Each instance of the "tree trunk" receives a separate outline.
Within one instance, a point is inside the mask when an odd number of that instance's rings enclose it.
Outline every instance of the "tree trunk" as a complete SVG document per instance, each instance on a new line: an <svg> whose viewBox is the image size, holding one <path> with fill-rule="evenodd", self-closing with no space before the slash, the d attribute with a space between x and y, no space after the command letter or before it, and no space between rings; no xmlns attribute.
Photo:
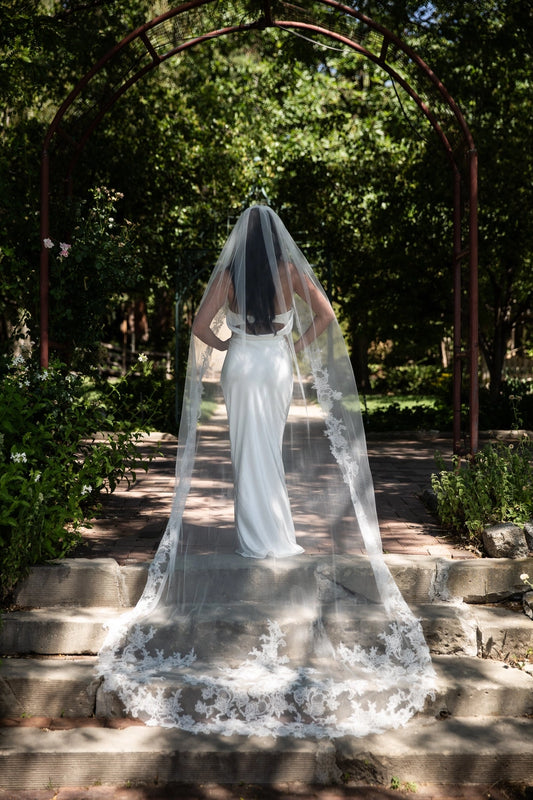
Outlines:
<svg viewBox="0 0 533 800"><path fill-rule="evenodd" d="M482 335L480 338L481 349L488 367L490 377L489 388L489 395L492 400L496 399L499 395L503 381L503 372L506 355L511 335L511 323L502 315L496 322L493 333L493 338L490 340Z"/></svg>
<svg viewBox="0 0 533 800"><path fill-rule="evenodd" d="M367 336L363 333L356 333L353 337L352 351L351 356L352 364L357 385L359 390L362 394L366 394L370 389L370 383L368 361L368 349L369 345Z"/></svg>

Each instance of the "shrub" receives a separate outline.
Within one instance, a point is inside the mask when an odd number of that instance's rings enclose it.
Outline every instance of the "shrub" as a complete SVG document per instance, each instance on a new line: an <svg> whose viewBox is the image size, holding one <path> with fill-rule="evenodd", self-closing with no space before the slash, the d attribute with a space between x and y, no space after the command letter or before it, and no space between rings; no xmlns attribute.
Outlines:
<svg viewBox="0 0 533 800"><path fill-rule="evenodd" d="M157 369L141 353L136 364L122 377L117 380L112 380L98 376L95 380L94 386L101 404L105 407L107 413L127 425L134 420L145 429L177 433L178 426L176 420L175 382L167 379L165 367Z"/></svg>
<svg viewBox="0 0 533 800"><path fill-rule="evenodd" d="M524 379L510 378L503 383L497 397L493 397L486 388L482 387L480 391L480 428L484 430L493 429L533 429L533 384L531 379Z"/></svg>
<svg viewBox="0 0 533 800"><path fill-rule="evenodd" d="M0 599L5 599L18 580L25 575L33 564L66 555L80 540L80 527L88 522L97 507L100 492L112 492L121 479L135 479L135 467L141 463L136 446L140 434L134 424L118 426L114 417L86 395L83 380L78 376L65 373L59 364L41 372L35 365L18 357L0 364ZM104 435L96 438L95 434L103 431Z"/></svg>
<svg viewBox="0 0 533 800"><path fill-rule="evenodd" d="M456 531L481 548L481 532L487 525L502 522L511 522L522 525L533 517L533 469L532 462L533 448L529 439L523 439L517 445L500 443L488 445L476 455L462 464L458 456L453 457L453 466L451 470L446 469L442 458L437 455L436 459L440 472L432 476L432 486L437 498L437 515L444 525Z"/></svg>
<svg viewBox="0 0 533 800"><path fill-rule="evenodd" d="M125 293L134 291L142 276L142 264L138 254L139 248L135 238L135 227L126 220L120 220L119 207L123 195L105 187L91 189L90 199L74 207L62 209L65 227L73 228L71 243L58 241L58 237L44 241L50 252L50 338L61 345L76 369L96 362L103 327Z"/></svg>
<svg viewBox="0 0 533 800"><path fill-rule="evenodd" d="M372 391L376 393L411 394L428 394L451 397L451 374L444 371L440 365L418 364L407 364L402 366L387 366L370 365L374 371L370 379Z"/></svg>
<svg viewBox="0 0 533 800"><path fill-rule="evenodd" d="M433 406L418 404L408 407L402 407L399 402L394 401L385 407L378 407L365 415L365 428L370 432L429 430L450 430L452 426L452 412L450 407L441 404Z"/></svg>

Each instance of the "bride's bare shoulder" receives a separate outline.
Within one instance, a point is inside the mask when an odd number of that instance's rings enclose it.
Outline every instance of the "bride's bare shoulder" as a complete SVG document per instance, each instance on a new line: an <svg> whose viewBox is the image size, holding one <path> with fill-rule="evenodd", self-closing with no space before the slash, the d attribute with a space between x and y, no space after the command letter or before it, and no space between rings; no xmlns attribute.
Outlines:
<svg viewBox="0 0 533 800"><path fill-rule="evenodd" d="M290 261L287 266L288 268L288 275L290 282L291 288L295 291L299 293L302 289L305 281L305 277L299 269Z"/></svg>

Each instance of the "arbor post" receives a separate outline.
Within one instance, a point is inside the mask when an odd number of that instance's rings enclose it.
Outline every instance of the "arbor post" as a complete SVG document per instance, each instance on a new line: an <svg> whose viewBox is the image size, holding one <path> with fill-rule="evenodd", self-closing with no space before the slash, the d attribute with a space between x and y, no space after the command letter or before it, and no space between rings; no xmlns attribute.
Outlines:
<svg viewBox="0 0 533 800"><path fill-rule="evenodd" d="M40 229L40 344L40 364L42 369L47 369L49 361L49 252L44 243L49 236L49 157L48 150L44 149L42 154L41 167L41 206Z"/></svg>
<svg viewBox="0 0 533 800"><path fill-rule="evenodd" d="M470 453L475 454L478 449L479 423L479 318L478 306L479 300L478 275L478 156L476 148L472 148L469 153L469 271L470 281L469 302L470 306L469 311L470 322L469 331L470 383Z"/></svg>
<svg viewBox="0 0 533 800"><path fill-rule="evenodd" d="M458 453L461 449L461 396L463 361L464 355L462 345L462 309L461 286L462 241L461 230L461 176L458 169L454 167L453 174L453 258L453 389L453 452Z"/></svg>

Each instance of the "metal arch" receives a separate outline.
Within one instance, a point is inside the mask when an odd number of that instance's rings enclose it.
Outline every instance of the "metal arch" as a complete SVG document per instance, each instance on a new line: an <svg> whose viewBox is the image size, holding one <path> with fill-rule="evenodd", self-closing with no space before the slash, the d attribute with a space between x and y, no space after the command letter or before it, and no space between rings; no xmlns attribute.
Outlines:
<svg viewBox="0 0 533 800"><path fill-rule="evenodd" d="M139 79L168 59L204 42L226 35L274 27L327 37L345 45L379 66L408 94L428 120L441 142L452 169L453 183L454 394L453 450L458 453L461 448L461 382L462 364L467 359L470 381L470 453L478 450L478 361L477 182L478 172L477 153L471 134L461 111L442 83L420 57L405 43L381 25L361 13L334 0L306 0L298 5L280 0L258 0L254 3L232 2L225 4L219 0L191 0L143 24L116 45L82 78L57 111L43 142L41 169L40 349L42 367L48 366L49 349L48 330L49 254L43 243L49 236L50 150L52 143L61 141L64 149L70 150L64 181L68 193L72 194L72 177L80 154L95 128L115 102ZM469 318L468 347L463 350L461 325L461 263L467 255L469 262ZM463 246L462 225L463 182L468 206L468 245ZM205 22L207 7L214 5L215 26L205 31L194 28L195 23ZM101 76L107 78L99 95L91 106L91 90L98 89ZM462 175L461 164L466 154L467 170ZM255 16L251 16L250 5L254 5ZM324 25L319 19L329 14Z"/></svg>

